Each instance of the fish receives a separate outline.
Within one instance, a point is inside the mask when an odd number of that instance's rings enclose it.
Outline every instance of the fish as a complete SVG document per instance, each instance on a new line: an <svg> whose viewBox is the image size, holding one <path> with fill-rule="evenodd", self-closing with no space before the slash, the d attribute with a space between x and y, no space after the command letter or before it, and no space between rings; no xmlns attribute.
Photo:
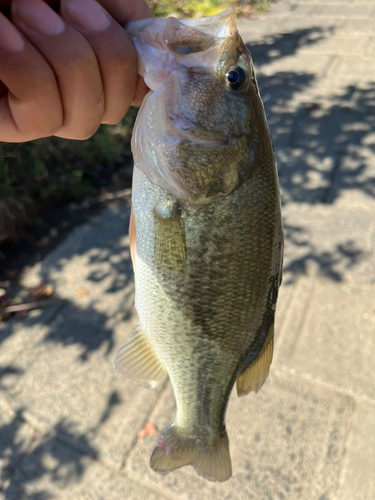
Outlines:
<svg viewBox="0 0 375 500"><path fill-rule="evenodd" d="M134 163L131 217L129 235L135 275L135 304L139 319L136 329L115 354L114 368L127 377L153 389L169 377L176 402L176 418L163 433L151 455L150 466L154 471L165 474L187 465L192 465L198 474L210 481L226 481L232 476L232 470L225 416L229 397L235 383L239 397L259 390L268 376L273 353L275 312L278 293L282 278L283 232L276 161L272 142L250 54L237 30L235 11L229 9L217 16L186 21L173 18L154 18L130 23L126 28L135 43L139 58L139 71L150 90L140 108L131 138Z"/></svg>

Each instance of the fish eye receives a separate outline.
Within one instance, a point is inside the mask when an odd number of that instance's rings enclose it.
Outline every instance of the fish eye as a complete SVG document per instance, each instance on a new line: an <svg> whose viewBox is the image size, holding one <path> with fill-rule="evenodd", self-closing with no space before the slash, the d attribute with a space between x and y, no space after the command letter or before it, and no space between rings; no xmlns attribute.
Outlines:
<svg viewBox="0 0 375 500"><path fill-rule="evenodd" d="M230 66L227 70L225 75L226 81L227 86L233 90L240 90L243 86L246 80L246 75L243 69L239 66Z"/></svg>

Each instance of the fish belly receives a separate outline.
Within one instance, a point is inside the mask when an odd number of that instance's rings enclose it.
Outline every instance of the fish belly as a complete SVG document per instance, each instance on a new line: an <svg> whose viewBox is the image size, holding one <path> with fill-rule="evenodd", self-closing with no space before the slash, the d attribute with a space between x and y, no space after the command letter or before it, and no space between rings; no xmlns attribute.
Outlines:
<svg viewBox="0 0 375 500"><path fill-rule="evenodd" d="M182 272L164 271L162 263L157 262L155 239L160 237L155 209L169 194L151 183L139 169L135 168L133 184L133 201L137 230L135 277L136 281L136 306L142 327L161 363L168 371L177 401L177 422L191 433L196 429L207 428L207 432L216 432L223 424L225 406L237 374L247 359L258 354L274 321L271 284L275 257L275 237L277 224L276 195L271 188L264 208L252 192L253 186L244 185L229 196L194 210L181 210L186 248L186 267Z"/></svg>

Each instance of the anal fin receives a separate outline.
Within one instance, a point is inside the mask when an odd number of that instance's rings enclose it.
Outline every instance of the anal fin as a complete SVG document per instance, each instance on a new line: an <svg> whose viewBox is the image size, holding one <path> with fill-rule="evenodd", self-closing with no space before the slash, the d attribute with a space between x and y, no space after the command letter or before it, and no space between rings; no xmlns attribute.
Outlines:
<svg viewBox="0 0 375 500"><path fill-rule="evenodd" d="M128 378L137 382L141 385L150 388L154 388L162 382L166 377L167 373L154 352L147 338L142 332L138 325L136 329L130 336L126 342L116 351L114 361L114 366L116 370Z"/></svg>
<svg viewBox="0 0 375 500"><path fill-rule="evenodd" d="M237 376L236 383L238 396L243 396L248 394L249 392L254 391L258 392L264 383L268 376L273 354L273 339L272 337L266 346L252 363L248 366L246 370L242 372Z"/></svg>

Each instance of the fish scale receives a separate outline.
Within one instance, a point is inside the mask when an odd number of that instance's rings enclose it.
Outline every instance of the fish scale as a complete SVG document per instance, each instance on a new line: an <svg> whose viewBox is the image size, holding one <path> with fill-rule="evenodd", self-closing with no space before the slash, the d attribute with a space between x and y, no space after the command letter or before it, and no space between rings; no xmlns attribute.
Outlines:
<svg viewBox="0 0 375 500"><path fill-rule="evenodd" d="M188 22L166 19L149 20L131 23L128 30L136 44L141 62L140 70L151 89L140 110L134 130L132 146L135 162L133 181L132 213L136 302L140 325L116 355L115 366L125 375L155 388L168 374L175 394L177 410L175 421L165 430L151 457L151 466L156 472L167 473L185 465L192 465L200 475L211 481L225 481L231 476L229 443L225 427L225 413L231 390L236 382L239 396L259 390L267 376L272 357L275 312L278 289L281 283L283 236L276 165L270 135L255 78L251 58L236 30L234 12L230 9L216 17ZM155 49L169 56L155 58ZM231 68L231 81L226 75L227 67ZM226 116L228 121L214 122Z"/></svg>

